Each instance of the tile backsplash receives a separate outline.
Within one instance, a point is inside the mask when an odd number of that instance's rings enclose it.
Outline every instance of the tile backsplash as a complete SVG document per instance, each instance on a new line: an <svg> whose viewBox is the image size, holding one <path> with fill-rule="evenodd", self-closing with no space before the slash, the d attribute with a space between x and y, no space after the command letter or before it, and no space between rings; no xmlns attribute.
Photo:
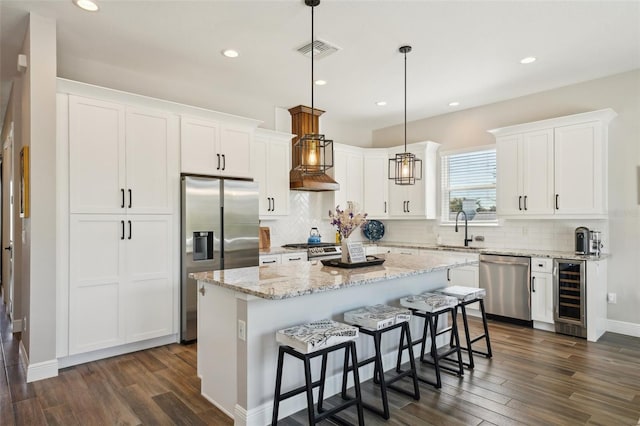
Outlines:
<svg viewBox="0 0 640 426"><path fill-rule="evenodd" d="M500 220L499 226L477 226L469 225L469 237L483 236L485 241L471 241L471 247L505 248L564 251L574 252L574 229L582 225L602 232L603 252L608 253L609 224L607 220L565 220L561 219L517 220ZM328 211L333 205L331 193L322 193L290 191L290 216L260 221L262 226L271 227L271 246L280 246L284 244L306 242L309 235L310 228L317 227L322 237L323 242L335 242L335 228L329 224ZM464 236L464 228L460 226L457 234L452 225L441 225L435 220L388 220L381 221L385 224L385 235L381 242L462 245ZM359 240L365 240L360 231L354 231L352 238Z"/></svg>

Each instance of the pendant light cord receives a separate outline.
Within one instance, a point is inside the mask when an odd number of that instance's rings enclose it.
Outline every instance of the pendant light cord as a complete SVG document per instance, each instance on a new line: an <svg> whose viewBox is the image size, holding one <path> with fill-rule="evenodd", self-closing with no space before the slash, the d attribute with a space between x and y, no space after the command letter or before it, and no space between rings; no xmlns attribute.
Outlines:
<svg viewBox="0 0 640 426"><path fill-rule="evenodd" d="M404 53L404 151L406 155L407 149L407 63L406 50Z"/></svg>
<svg viewBox="0 0 640 426"><path fill-rule="evenodd" d="M316 134L315 123L314 100L314 10L315 6L311 6L311 66L311 102L312 108L311 106L312 120L312 130L313 134Z"/></svg>

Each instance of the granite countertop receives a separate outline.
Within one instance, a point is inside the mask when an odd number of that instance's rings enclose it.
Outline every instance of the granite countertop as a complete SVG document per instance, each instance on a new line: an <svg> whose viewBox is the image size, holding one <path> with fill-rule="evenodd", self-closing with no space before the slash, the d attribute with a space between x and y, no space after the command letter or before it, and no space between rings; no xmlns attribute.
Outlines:
<svg viewBox="0 0 640 426"><path fill-rule="evenodd" d="M286 264L239 268L235 269L195 273L188 275L196 280L209 283L266 299L280 299L289 298L354 286L362 285L409 276L422 274L477 263L477 261L468 261L452 258L444 253L430 256L394 254L379 255L387 260L381 265L349 269L323 266L320 261L296 262L295 265Z"/></svg>
<svg viewBox="0 0 640 426"><path fill-rule="evenodd" d="M515 256L535 257L542 258L553 258L573 260L580 260L597 261L606 259L611 255L604 253L599 256L589 255L578 255L573 252L529 249L496 248L478 247L470 247L447 245L438 245L428 244L391 242L387 243L378 242L378 246L394 247L413 248L426 250L443 251L468 252L482 254L489 254Z"/></svg>

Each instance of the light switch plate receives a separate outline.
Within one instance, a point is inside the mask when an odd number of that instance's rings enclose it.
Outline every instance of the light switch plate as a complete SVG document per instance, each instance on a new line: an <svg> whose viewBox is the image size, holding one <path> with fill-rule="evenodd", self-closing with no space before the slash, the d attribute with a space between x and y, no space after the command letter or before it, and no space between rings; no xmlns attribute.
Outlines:
<svg viewBox="0 0 640 426"><path fill-rule="evenodd" d="M242 320L238 320L238 338L243 341L246 341L246 322Z"/></svg>

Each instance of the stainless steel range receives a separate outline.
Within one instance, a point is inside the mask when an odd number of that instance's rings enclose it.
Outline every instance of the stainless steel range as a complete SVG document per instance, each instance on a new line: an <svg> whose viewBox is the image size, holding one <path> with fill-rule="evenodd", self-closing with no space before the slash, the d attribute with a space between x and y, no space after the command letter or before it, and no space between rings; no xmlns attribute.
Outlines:
<svg viewBox="0 0 640 426"><path fill-rule="evenodd" d="M341 247L336 245L332 243L316 243L312 244L306 243L302 243L298 244L286 244L281 247L292 249L299 249L297 250L306 249L307 251L308 259L313 260L328 259L337 258L341 257Z"/></svg>

